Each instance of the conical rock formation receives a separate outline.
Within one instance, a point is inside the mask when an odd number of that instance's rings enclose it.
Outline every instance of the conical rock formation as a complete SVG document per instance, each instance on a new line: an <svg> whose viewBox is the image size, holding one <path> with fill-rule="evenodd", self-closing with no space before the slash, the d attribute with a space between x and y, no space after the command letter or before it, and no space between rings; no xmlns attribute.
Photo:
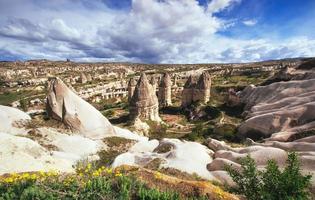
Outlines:
<svg viewBox="0 0 315 200"><path fill-rule="evenodd" d="M162 78L159 86L158 97L159 103L161 107L169 106L172 105L171 98L171 92L172 82L169 74L167 73L165 73Z"/></svg>
<svg viewBox="0 0 315 200"><path fill-rule="evenodd" d="M104 138L104 137L115 134L115 131L113 127L110 123L98 110L78 96L65 85L62 80L58 78L55 78L50 81L49 85L49 89L47 97L47 111L48 115L54 119L61 121L68 126L74 131L79 133L89 138L96 139Z"/></svg>
<svg viewBox="0 0 315 200"><path fill-rule="evenodd" d="M137 83L134 78L130 78L129 82L128 83L128 102L130 102L132 98L134 93L135 87Z"/></svg>
<svg viewBox="0 0 315 200"><path fill-rule="evenodd" d="M146 75L143 73L138 81L136 86L134 92L133 96L130 102L130 116L133 121L137 118L144 120L161 121L161 120L158 113L158 100L156 95L152 86L147 79Z"/></svg>

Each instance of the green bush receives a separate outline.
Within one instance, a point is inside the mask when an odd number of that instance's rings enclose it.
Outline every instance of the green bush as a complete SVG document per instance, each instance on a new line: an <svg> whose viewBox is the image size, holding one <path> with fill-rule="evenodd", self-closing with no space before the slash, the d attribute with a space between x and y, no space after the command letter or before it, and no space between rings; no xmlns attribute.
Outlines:
<svg viewBox="0 0 315 200"><path fill-rule="evenodd" d="M300 165L297 154L293 152L288 154L287 164L283 171L280 170L275 160L269 160L265 170L261 171L258 171L254 160L249 156L241 160L241 164L242 168L241 172L234 169L230 166L226 166L227 171L237 185L237 187L233 189L240 194L244 195L249 200L303 200L310 199L310 194L309 190L311 175L302 176L300 169Z"/></svg>

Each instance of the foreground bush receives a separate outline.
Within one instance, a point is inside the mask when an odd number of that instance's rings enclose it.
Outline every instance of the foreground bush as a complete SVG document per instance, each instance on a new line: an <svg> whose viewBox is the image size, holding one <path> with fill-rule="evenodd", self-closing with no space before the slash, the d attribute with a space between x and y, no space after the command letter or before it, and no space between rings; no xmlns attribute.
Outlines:
<svg viewBox="0 0 315 200"><path fill-rule="evenodd" d="M249 156L241 160L241 164L242 168L241 172L234 169L230 166L227 166L226 169L229 174L237 185L235 189L239 194L243 194L249 200L303 200L310 199L309 189L311 177L310 175L305 176L301 174L300 168L300 164L296 153L289 153L288 155L287 164L283 171L280 170L275 160L269 160L266 169L262 171L258 171L256 167L255 161Z"/></svg>

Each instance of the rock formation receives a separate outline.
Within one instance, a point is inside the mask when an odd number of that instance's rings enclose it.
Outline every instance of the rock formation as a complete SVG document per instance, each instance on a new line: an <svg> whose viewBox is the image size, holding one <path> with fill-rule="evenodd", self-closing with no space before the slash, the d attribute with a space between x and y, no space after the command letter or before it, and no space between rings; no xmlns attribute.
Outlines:
<svg viewBox="0 0 315 200"><path fill-rule="evenodd" d="M177 87L177 85L178 75L176 73L174 76L173 86L176 87Z"/></svg>
<svg viewBox="0 0 315 200"><path fill-rule="evenodd" d="M128 91L128 102L130 102L133 96L136 84L137 84L134 78L130 78L129 82L128 83L128 89L127 87Z"/></svg>
<svg viewBox="0 0 315 200"><path fill-rule="evenodd" d="M156 95L157 81L155 76L151 76L150 83L152 85L153 91Z"/></svg>
<svg viewBox="0 0 315 200"><path fill-rule="evenodd" d="M26 131L25 130L22 126L31 120L31 117L27 114L15 108L0 105L0 132L3 132L8 133L14 135L19 134L21 134Z"/></svg>
<svg viewBox="0 0 315 200"><path fill-rule="evenodd" d="M65 125L69 126L72 130L78 132L87 137L94 139L104 138L104 137L115 134L115 131L113 127L105 117L96 109L91 105L82 99L78 96L65 85L62 80L58 78L55 78L50 81L49 85L49 89L47 97L47 112L50 117L57 120L62 121Z"/></svg>
<svg viewBox="0 0 315 200"><path fill-rule="evenodd" d="M87 79L86 75L83 73L81 73L79 80L79 82L83 84L87 83L88 80Z"/></svg>
<svg viewBox="0 0 315 200"><path fill-rule="evenodd" d="M301 163L301 169L305 174L315 174L314 166L315 164L315 144L307 142L296 142L277 142L273 141L262 143L256 143L250 140L249 141L250 146L244 147L233 148L227 145L223 142L211 138L207 140L207 145L210 149L214 151L214 160L208 164L207 168L216 178L222 182L226 182L228 175L222 170L225 170L225 166L229 165L236 169L240 169L240 158L243 158L249 154L255 161L258 168L265 167L269 159L274 159L280 167L284 167L287 159L287 151L295 151L299 155L299 159ZM313 175L312 181L312 188L314 192L315 186L315 179ZM230 185L232 183L227 183Z"/></svg>
<svg viewBox="0 0 315 200"><path fill-rule="evenodd" d="M189 77L186 82L183 88L184 88L182 92L182 104L181 102L182 107L185 107L189 105L193 102L193 97L194 87L195 85L194 80L192 76L189 76Z"/></svg>
<svg viewBox="0 0 315 200"><path fill-rule="evenodd" d="M166 107L172 105L171 98L171 90L172 84L170 76L168 73L165 73L162 78L159 87L158 95L159 105L162 107Z"/></svg>
<svg viewBox="0 0 315 200"><path fill-rule="evenodd" d="M189 105L194 102L200 101L202 103L206 103L209 101L210 97L211 79L210 75L206 72L203 72L200 76L198 81L196 84L193 79L191 75L186 82L184 86L183 92L182 95L182 106L185 107Z"/></svg>
<svg viewBox="0 0 315 200"><path fill-rule="evenodd" d="M132 120L139 118L140 120L144 120L161 121L158 111L159 111L157 95L154 92L153 87L149 82L147 79L146 75L142 72L140 79L139 79L135 88L133 96L130 102L130 116Z"/></svg>
<svg viewBox="0 0 315 200"><path fill-rule="evenodd" d="M91 82L92 81L92 77L91 74L87 74L86 78L88 82Z"/></svg>
<svg viewBox="0 0 315 200"><path fill-rule="evenodd" d="M247 120L240 126L239 131L242 135L255 139L259 137L269 137L272 135L271 140L288 141L295 139L299 134L312 129L315 128L314 114L315 104L315 79L311 79L309 80L301 80L275 83L265 86L253 87L255 86L249 86L240 93L240 102L245 104L245 108L247 115Z"/></svg>
<svg viewBox="0 0 315 200"><path fill-rule="evenodd" d="M158 167L165 168L172 168L177 169L184 172L191 173L195 173L203 178L210 180L214 178L205 166L212 161L211 155L213 155L213 151L209 150L207 147L196 142L182 141L178 139L164 139L160 141L155 140L145 141L140 142L134 145L129 151L118 156L115 160L113 164L114 167L127 164L128 165L136 165L143 166L148 165L151 161L156 160L161 161Z"/></svg>
<svg viewBox="0 0 315 200"><path fill-rule="evenodd" d="M207 72L203 72L199 78L199 79L195 88L193 97L193 101L201 101L202 103L206 103L209 101L210 97L211 79L210 75Z"/></svg>

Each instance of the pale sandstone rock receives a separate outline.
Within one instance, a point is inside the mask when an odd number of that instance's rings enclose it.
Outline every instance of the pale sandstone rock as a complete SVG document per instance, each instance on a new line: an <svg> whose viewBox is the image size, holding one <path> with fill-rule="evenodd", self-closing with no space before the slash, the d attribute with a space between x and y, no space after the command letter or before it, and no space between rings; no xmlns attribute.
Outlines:
<svg viewBox="0 0 315 200"><path fill-rule="evenodd" d="M36 142L28 138L15 136L8 134L4 133L0 133L0 169L0 174L18 172L43 171L56 170L66 172L71 172L75 169L71 168L74 163L68 160L64 159L59 159L55 158L41 146Z"/></svg>
<svg viewBox="0 0 315 200"><path fill-rule="evenodd" d="M69 126L72 130L81 134L86 137L94 139L100 139L111 135L115 135L115 131L113 127L109 122L98 110L78 96L72 91L58 78L55 78L50 81L49 85L49 89L47 97L47 112L49 116L64 123L65 125Z"/></svg>
<svg viewBox="0 0 315 200"><path fill-rule="evenodd" d="M216 178L222 183L227 182L230 186L232 183L227 180L223 172L221 171L225 169L225 164L229 165L238 170L240 170L239 159L249 155L254 159L257 165L258 169L262 169L266 166L267 162L271 159L275 160L280 167L284 167L287 157L287 152L291 151L295 151L298 153L301 164L301 169L303 173L308 174L314 174L315 172L314 165L315 167L315 152L314 143L300 142L274 142L274 141L262 143L256 143L250 139L248 143L253 145L253 146L234 148L229 147L223 143L214 139L207 139L208 145L211 149L215 150L214 159L207 167ZM312 187L315 188L315 179L312 179Z"/></svg>
<svg viewBox="0 0 315 200"><path fill-rule="evenodd" d="M160 122L161 120L159 116L159 109L158 100L156 95L152 86L148 81L146 75L143 73L138 81L138 82L135 88L133 96L130 102L130 116L132 120L134 120L138 118L141 120L150 120Z"/></svg>
<svg viewBox="0 0 315 200"><path fill-rule="evenodd" d="M130 102L133 96L135 88L137 83L134 78L130 78L129 82L128 83L128 102Z"/></svg>
<svg viewBox="0 0 315 200"><path fill-rule="evenodd" d="M143 122L138 118L136 118L133 127L134 125L135 131L136 132L140 135L147 136L149 135L150 127L147 123Z"/></svg>
<svg viewBox="0 0 315 200"><path fill-rule="evenodd" d="M200 101L202 103L206 103L209 101L210 97L211 79L210 75L206 72L203 72L200 76L197 83L195 83L195 81L192 76L189 77L184 86L184 88L182 94L182 106L185 107L189 105L194 102Z"/></svg>
<svg viewBox="0 0 315 200"><path fill-rule="evenodd" d="M115 160L112 166L115 167L126 164L144 166L154 159L160 159L161 161L160 167L165 168L173 168L189 173L195 173L204 178L211 180L215 179L207 169L206 165L212 161L211 154L212 156L213 152L204 146L196 142L181 141L177 139L166 139L164 138L159 144L157 140L137 143L131 149L131 150L118 156Z"/></svg>
<svg viewBox="0 0 315 200"><path fill-rule="evenodd" d="M81 73L79 80L79 82L83 84L87 83L88 80L87 79L86 75L83 73Z"/></svg>
<svg viewBox="0 0 315 200"><path fill-rule="evenodd" d="M273 133L272 140L287 141L293 140L300 133L315 128L314 118L315 100L315 79L308 80L303 80L274 83L270 85L257 87L249 86L242 91L240 95L240 101L246 105L245 108L247 110L247 120L240 126L239 131L242 134L248 137L254 137L260 134L264 137L270 137Z"/></svg>
<svg viewBox="0 0 315 200"><path fill-rule="evenodd" d="M158 95L159 105L162 107L166 107L172 105L171 96L172 83L170 75L168 73L164 73L164 74L161 80L159 87Z"/></svg>
<svg viewBox="0 0 315 200"><path fill-rule="evenodd" d="M25 132L25 128L22 127L31 120L31 117L27 114L22 111L15 108L0 105L0 131L14 135L19 134L24 134Z"/></svg>

